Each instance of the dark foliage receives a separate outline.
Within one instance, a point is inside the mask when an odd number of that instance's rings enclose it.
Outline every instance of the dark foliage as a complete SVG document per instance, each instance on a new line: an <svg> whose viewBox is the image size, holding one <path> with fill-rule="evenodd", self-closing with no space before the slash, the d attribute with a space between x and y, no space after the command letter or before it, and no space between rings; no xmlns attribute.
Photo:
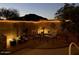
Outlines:
<svg viewBox="0 0 79 59"><path fill-rule="evenodd" d="M0 10L0 19L5 19L3 18L8 19L13 19L19 17L19 14L17 10L16 9L12 9L2 8Z"/></svg>
<svg viewBox="0 0 79 59"><path fill-rule="evenodd" d="M79 24L79 6L76 6L78 5L71 3L73 4L69 4L67 3L63 6L65 7L62 7L58 10L56 14L56 18L61 19L62 19L63 23L62 26L63 24L63 28L73 32L79 32L79 26L78 28ZM66 21L69 20L69 22Z"/></svg>
<svg viewBox="0 0 79 59"><path fill-rule="evenodd" d="M37 21L42 20L46 20L48 19L41 16L39 16L35 14L28 14L22 17L20 17L20 19L28 21Z"/></svg>

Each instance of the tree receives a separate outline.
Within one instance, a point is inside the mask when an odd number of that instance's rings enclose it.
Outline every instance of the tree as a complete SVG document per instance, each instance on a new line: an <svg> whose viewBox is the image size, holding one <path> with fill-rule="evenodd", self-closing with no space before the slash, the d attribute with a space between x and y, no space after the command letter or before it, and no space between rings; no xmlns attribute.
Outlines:
<svg viewBox="0 0 79 59"><path fill-rule="evenodd" d="M14 19L18 17L19 17L19 13L18 12L16 9L12 9L2 8L0 10L0 19Z"/></svg>
<svg viewBox="0 0 79 59"><path fill-rule="evenodd" d="M62 7L58 10L56 14L56 18L61 19L62 19L63 22L62 23L63 28L73 32L79 32L79 27L78 29L79 23L79 6L77 6L77 5L72 3L72 4L67 3L63 6L65 7Z"/></svg>
<svg viewBox="0 0 79 59"><path fill-rule="evenodd" d="M37 21L42 20L46 20L48 19L41 16L34 14L26 14L25 16L21 17L22 20L31 21Z"/></svg>

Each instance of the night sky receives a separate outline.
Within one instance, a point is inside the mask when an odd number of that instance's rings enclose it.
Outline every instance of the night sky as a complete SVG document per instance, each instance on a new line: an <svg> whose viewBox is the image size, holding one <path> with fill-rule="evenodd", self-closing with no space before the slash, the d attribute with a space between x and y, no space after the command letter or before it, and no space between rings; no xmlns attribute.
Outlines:
<svg viewBox="0 0 79 59"><path fill-rule="evenodd" d="M0 8L8 8L17 9L19 11L20 15L20 16L24 16L26 14L31 14L29 13L34 14L35 14L45 17L49 19L53 19L57 10L61 7L65 5L62 3L0 3Z"/></svg>

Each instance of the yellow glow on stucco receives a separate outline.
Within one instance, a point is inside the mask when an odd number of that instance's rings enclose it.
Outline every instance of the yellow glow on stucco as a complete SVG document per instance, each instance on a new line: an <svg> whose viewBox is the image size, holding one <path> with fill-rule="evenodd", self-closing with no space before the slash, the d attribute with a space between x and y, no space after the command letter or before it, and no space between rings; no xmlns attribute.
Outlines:
<svg viewBox="0 0 79 59"><path fill-rule="evenodd" d="M48 34L49 30L50 29L44 28L43 30L41 26L38 30L38 34L42 34L40 33L44 32L44 34Z"/></svg>
<svg viewBox="0 0 79 59"><path fill-rule="evenodd" d="M7 47L10 47L10 41L13 41L14 38L16 38L16 34L10 33L9 33L5 36L7 36Z"/></svg>
<svg viewBox="0 0 79 59"><path fill-rule="evenodd" d="M44 33L47 34L49 33L49 29L44 29Z"/></svg>

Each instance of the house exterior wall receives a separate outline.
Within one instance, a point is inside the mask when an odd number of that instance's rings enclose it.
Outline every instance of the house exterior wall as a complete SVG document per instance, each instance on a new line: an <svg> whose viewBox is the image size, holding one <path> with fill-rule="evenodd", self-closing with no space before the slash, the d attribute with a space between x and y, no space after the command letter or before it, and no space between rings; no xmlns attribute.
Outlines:
<svg viewBox="0 0 79 59"><path fill-rule="evenodd" d="M14 37L15 39L18 35L22 35L24 30L25 31L27 32L24 32L28 34L26 35L32 35L41 34L41 31L39 34L38 32L42 30L39 28L44 28L44 34L50 34L54 36L54 34L55 36L57 32L61 30L60 25L61 27L61 22L57 22L49 21L51 22L47 21L35 22L24 21L26 22L21 22L17 21L19 22L15 21L2 21L4 22L0 21L0 33L5 34L7 38L6 40L7 40L6 44L7 42L7 47L9 47L10 43L10 42ZM27 29L27 30L26 31L26 29Z"/></svg>

